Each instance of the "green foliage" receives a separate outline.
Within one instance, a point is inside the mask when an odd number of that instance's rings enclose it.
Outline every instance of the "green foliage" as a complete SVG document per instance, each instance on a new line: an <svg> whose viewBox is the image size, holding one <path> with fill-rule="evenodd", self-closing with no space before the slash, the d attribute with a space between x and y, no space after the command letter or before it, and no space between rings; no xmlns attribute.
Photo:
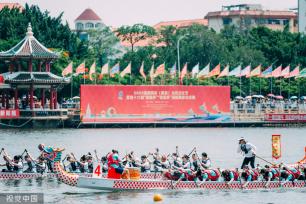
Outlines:
<svg viewBox="0 0 306 204"><path fill-rule="evenodd" d="M116 31L117 32L117 36L123 41L124 41L128 42L131 46L132 53L134 50L134 45L138 42L142 40L144 40L155 35L156 34L155 29L150 26L149 26L142 24L136 24L132 26L123 26L119 27Z"/></svg>
<svg viewBox="0 0 306 204"><path fill-rule="evenodd" d="M104 27L98 30L89 31L89 41L81 41L77 36L78 34L71 31L66 23L62 23L62 14L56 17L51 17L47 11L42 11L36 6L26 6L22 13L17 9L11 9L5 8L0 11L0 51L7 50L20 41L25 35L27 24L31 21L35 37L47 47L55 49L60 54L60 58L52 65L52 72L59 75L69 62L74 61L74 67L85 60L87 69L95 60L97 64L97 73L101 72L99 67L108 62L113 65L119 62L122 71L131 61L133 73L122 78L118 75L114 77L96 75L96 80L92 81L88 79L84 80L82 76L74 77L73 84L74 95L78 94L80 84L84 83L111 84L131 84L135 85L150 84L149 72L154 62L155 68L162 63L166 63L166 74L155 79L154 84L174 85L179 83L178 77L171 78L169 71L175 62L178 66L177 57L177 47L178 39L182 38L180 42L180 68L187 62L189 73L193 66L199 63L201 68L210 63L212 68L221 62L222 67L229 63L232 68L240 64L244 67L250 64L254 67L262 63L264 68L274 63L274 68L279 65L291 65L291 69L300 64L302 69L306 64L306 37L297 33L290 33L287 28L283 31L273 31L265 27L240 29L233 26L227 27L218 33L204 26L195 24L189 27L179 28L172 26L163 27L157 32L152 27L141 24L120 27L114 32L108 27ZM182 82L186 85L231 85L232 96L240 95L240 85L242 95L257 94L267 94L271 92L271 79L250 78L252 79L241 78L241 85L239 77L200 79L192 79L188 74ZM275 94L281 93L285 96L292 95L306 95L306 78L296 79L273 79L272 87ZM151 38L157 39L158 46L139 47L134 49L137 42ZM123 53L118 38L129 43L132 49ZM143 61L147 78L143 79L138 72ZM0 73L7 71L8 65L0 61ZM62 96L70 96L70 86L66 86L62 92Z"/></svg>

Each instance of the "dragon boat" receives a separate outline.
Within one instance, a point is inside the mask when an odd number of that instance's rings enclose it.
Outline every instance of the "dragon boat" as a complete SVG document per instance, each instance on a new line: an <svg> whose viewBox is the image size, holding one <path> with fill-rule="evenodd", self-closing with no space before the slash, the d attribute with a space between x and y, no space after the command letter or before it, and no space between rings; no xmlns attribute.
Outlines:
<svg viewBox="0 0 306 204"><path fill-rule="evenodd" d="M19 174L11 172L0 172L0 181L3 180L12 180L29 179L48 178L57 178L56 175L56 173L42 173L44 174L38 173L19 173ZM162 178L162 174L159 172L155 173L151 172L153 173L144 173L140 174L140 178L145 179L160 179ZM92 173L73 173L80 176L81 177L92 177ZM101 176L101 178L106 178L108 174L104 173Z"/></svg>
<svg viewBox="0 0 306 204"><path fill-rule="evenodd" d="M94 189L104 191L113 191L136 190L162 190L175 189L179 190L196 189L238 189L242 189L244 182L236 181L229 184L225 182L208 181L206 182L182 181L178 182L169 180L164 180L160 178L140 178L135 180L131 179L120 179L100 178L88 177L80 175L74 174L69 173L64 170L60 163L63 149L54 149L54 151L52 154L52 158L48 158L54 161L54 169L56 176L58 180L70 186L82 188ZM267 187L265 181L253 181L248 184L247 189L264 189L268 188L272 189L279 188L306 188L306 182L302 181L288 182L283 185L278 181L271 181Z"/></svg>

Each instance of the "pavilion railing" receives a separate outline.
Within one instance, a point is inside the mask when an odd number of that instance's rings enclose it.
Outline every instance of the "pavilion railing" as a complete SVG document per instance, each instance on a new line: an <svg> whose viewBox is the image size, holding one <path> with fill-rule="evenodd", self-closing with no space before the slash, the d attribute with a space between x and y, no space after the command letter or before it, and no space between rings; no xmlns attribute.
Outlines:
<svg viewBox="0 0 306 204"><path fill-rule="evenodd" d="M20 117L61 117L66 116L68 115L68 111L64 109L58 110L44 109L42 110L20 110Z"/></svg>

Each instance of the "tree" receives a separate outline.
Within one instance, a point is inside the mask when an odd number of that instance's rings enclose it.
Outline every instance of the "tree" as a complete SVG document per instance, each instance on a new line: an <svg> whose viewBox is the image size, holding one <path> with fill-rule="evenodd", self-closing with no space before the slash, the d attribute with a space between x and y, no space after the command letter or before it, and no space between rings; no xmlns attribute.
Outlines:
<svg viewBox="0 0 306 204"><path fill-rule="evenodd" d="M115 59L119 57L121 52L120 48L120 44L119 40L111 30L110 27L104 26L103 27L96 30L92 30L88 31L89 37L90 35L88 46L93 50L95 58L98 59L98 64L102 66L103 64L107 63L109 59Z"/></svg>
<svg viewBox="0 0 306 204"><path fill-rule="evenodd" d="M136 24L132 26L123 26L119 27L116 31L118 37L123 41L124 41L128 42L131 46L131 50L133 53L134 49L134 45L138 42L142 40L145 40L155 35L156 33L154 28L153 27L142 24Z"/></svg>

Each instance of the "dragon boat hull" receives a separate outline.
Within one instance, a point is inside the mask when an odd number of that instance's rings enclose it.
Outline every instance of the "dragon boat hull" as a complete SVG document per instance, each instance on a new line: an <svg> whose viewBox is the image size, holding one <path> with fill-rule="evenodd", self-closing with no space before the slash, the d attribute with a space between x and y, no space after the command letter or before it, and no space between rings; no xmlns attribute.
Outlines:
<svg viewBox="0 0 306 204"><path fill-rule="evenodd" d="M56 178L56 174L54 173L46 173L42 174L38 173L22 173L18 174L9 172L0 172L0 181L3 180L13 180L28 179L47 178ZM161 173L142 173L140 176L141 179L161 179L162 177ZM75 173L81 177L92 177L92 174L90 173ZM102 173L102 178L106 178L107 176L108 175L104 173L103 175Z"/></svg>
<svg viewBox="0 0 306 204"><path fill-rule="evenodd" d="M79 177L76 187L92 189L106 191L112 191L135 190L174 190L172 189L181 190L203 189L210 190L242 189L243 183L238 182L234 182L228 185L226 182L211 182L213 181L203 183L199 182L187 181L183 181L176 183L175 181L165 180L153 180L149 179L133 180L125 180L121 179L117 180L102 178L93 178ZM286 188L284 189L293 188L305 188L305 181L301 181L291 182L281 185L279 181L272 182L266 187L266 181L255 181L249 183L245 189L269 189Z"/></svg>

